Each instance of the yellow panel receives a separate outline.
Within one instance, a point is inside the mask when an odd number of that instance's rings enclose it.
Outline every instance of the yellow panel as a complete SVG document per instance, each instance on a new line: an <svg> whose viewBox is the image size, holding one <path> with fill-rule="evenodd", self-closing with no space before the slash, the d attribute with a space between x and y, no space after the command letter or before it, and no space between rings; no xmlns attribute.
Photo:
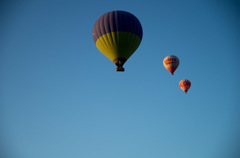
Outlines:
<svg viewBox="0 0 240 158"><path fill-rule="evenodd" d="M100 51L101 52L112 61L117 58L123 58L128 59L135 51L138 47L141 41L141 39L136 35L132 33L126 32L112 32L102 36L96 41L96 45L97 47Z"/></svg>

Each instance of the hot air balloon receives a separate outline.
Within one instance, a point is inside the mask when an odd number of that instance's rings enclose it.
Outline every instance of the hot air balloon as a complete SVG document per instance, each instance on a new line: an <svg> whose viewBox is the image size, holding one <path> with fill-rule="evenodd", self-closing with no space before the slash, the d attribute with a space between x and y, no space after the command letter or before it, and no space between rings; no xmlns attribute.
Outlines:
<svg viewBox="0 0 240 158"><path fill-rule="evenodd" d="M175 55L171 55L166 57L165 57L163 61L163 64L166 69L172 73L173 76L175 70L176 70L179 65L179 61L178 57L174 56Z"/></svg>
<svg viewBox="0 0 240 158"><path fill-rule="evenodd" d="M95 41L96 46L102 54L103 54L108 58L117 66L116 71L124 71L123 65L135 51L137 49L141 42L143 34L142 27L138 19L132 14L128 12L124 11L113 11L106 13L99 18L94 25L93 30L93 34L92 32L94 43Z"/></svg>
<svg viewBox="0 0 240 158"><path fill-rule="evenodd" d="M180 87L186 94L187 92L191 86L191 82L189 81L190 80L184 79L180 81L179 84Z"/></svg>

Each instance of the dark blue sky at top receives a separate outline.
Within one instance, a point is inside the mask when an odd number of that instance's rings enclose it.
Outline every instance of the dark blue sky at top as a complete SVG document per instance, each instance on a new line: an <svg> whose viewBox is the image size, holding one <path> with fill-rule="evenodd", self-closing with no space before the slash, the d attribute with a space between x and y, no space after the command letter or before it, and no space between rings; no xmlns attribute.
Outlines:
<svg viewBox="0 0 240 158"><path fill-rule="evenodd" d="M54 157L63 158L124 158L160 158L225 158L236 157L239 146L239 67L240 38L239 1L176 0L142 1L132 0L112 1L108 0L94 1L53 1L26 1L6 1L0 3L0 74L0 122L1 126L0 141L1 154L11 158L50 158ZM93 42L92 31L95 22L102 14L113 10L122 10L130 12L138 18L143 28L143 39L138 49L125 64L125 72L115 72L116 66L108 59L100 53ZM168 55L177 55L180 60L180 64L173 77L163 66L162 61ZM187 95L179 88L178 83L185 78L193 83Z"/></svg>

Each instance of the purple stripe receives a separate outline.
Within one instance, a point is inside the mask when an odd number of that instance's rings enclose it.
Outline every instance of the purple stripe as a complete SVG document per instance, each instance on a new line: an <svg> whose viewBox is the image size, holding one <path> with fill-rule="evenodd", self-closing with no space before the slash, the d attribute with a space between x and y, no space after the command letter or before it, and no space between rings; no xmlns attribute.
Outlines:
<svg viewBox="0 0 240 158"><path fill-rule="evenodd" d="M139 21L133 14L123 11L112 11L107 13L106 13L99 18L94 25L93 30L93 36L94 42L96 42L98 38L105 34L112 32L122 31L126 32L130 32L136 34L141 40L143 34L142 27Z"/></svg>

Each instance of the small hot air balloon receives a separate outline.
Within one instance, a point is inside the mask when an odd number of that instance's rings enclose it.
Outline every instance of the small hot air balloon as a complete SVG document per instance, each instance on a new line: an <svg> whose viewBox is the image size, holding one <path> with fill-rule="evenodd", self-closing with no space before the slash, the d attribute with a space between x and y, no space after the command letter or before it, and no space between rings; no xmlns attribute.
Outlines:
<svg viewBox="0 0 240 158"><path fill-rule="evenodd" d="M179 84L180 87L186 94L187 92L191 86L191 82L189 81L190 80L184 79L180 81Z"/></svg>
<svg viewBox="0 0 240 158"><path fill-rule="evenodd" d="M166 57L165 57L163 61L163 64L166 69L172 73L173 76L175 70L176 70L179 65L179 61L178 57L174 56L175 55L171 55Z"/></svg>
<svg viewBox="0 0 240 158"><path fill-rule="evenodd" d="M116 71L124 71L123 65L135 51L137 49L141 42L143 34L142 27L138 19L132 14L128 12L124 11L113 11L106 13L99 18L94 25L93 30L93 39L96 45L96 46L100 51L103 54L113 62L117 67Z"/></svg>

